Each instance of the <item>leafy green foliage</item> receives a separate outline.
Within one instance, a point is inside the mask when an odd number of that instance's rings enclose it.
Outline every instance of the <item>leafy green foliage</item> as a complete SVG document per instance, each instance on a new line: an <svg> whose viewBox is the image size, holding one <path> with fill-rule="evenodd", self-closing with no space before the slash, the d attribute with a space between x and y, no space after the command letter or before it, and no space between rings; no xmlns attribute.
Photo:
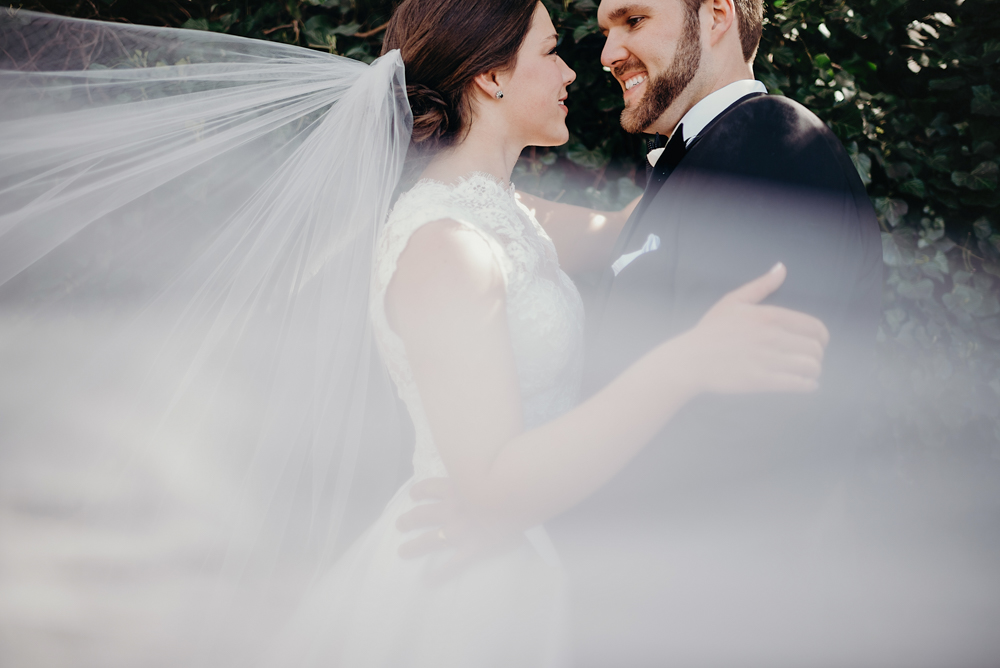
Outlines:
<svg viewBox="0 0 1000 668"><path fill-rule="evenodd" d="M996 145L1000 135L996 78L1000 44L1000 9L995 2L941 2L777 0L769 13L755 71L772 91L796 98L825 120L845 144L874 201L882 227L886 271L885 314L879 334L882 360L883 400L899 442L929 446L977 447L1000 442L1000 231L996 208L1000 202Z"/></svg>
<svg viewBox="0 0 1000 668"><path fill-rule="evenodd" d="M1000 2L990 0L771 0L766 9L764 32L754 71L773 93L792 97L817 113L841 139L872 197L882 227L886 270L885 313L880 332L883 401L900 444L961 447L986 443L989 457L1000 457L1000 230L997 145L1000 141L1000 37ZM634 184L644 178L644 142L623 132L617 123L622 104L620 87L599 63L603 42L596 20L598 0L543 0L562 36L560 54L578 72L569 96L571 140L559 148L527 148L514 174L518 186L551 198L605 208L618 208L641 192ZM132 0L36 0L23 6L84 17L211 30L290 43L369 61L381 51L382 28L392 12L393 0Z"/></svg>

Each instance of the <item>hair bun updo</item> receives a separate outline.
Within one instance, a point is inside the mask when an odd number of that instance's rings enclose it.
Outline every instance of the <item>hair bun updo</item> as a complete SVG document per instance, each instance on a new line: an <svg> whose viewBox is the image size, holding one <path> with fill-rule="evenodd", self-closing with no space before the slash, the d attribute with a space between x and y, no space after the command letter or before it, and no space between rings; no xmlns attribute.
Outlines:
<svg viewBox="0 0 1000 668"><path fill-rule="evenodd" d="M435 142L443 136L449 130L449 106L442 95L436 91L422 84L411 84L406 86L407 94L413 117L412 141L417 144L429 141Z"/></svg>
<svg viewBox="0 0 1000 668"><path fill-rule="evenodd" d="M402 0L396 8L386 28L382 46L382 55L398 48L404 64L408 98L413 116L412 143L420 148L419 153L428 154L437 149L445 149L464 139L474 119L475 77L493 71L509 71L516 65L517 53L530 29L538 0Z"/></svg>

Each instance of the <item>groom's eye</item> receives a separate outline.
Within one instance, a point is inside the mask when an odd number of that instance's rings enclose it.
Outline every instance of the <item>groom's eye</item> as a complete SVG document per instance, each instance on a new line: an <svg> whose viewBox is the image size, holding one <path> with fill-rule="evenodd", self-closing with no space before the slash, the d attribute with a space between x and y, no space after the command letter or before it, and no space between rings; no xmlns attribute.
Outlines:
<svg viewBox="0 0 1000 668"><path fill-rule="evenodd" d="M626 21L630 28L636 27L645 17L641 16L635 16L633 17L629 17Z"/></svg>

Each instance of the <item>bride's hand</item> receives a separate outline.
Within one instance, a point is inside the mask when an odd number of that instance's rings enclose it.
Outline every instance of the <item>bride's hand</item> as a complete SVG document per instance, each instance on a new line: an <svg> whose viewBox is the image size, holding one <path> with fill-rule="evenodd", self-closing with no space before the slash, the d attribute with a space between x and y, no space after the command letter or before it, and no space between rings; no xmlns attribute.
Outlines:
<svg viewBox="0 0 1000 668"><path fill-rule="evenodd" d="M829 340L829 334L824 324L813 316L781 307L759 304L783 283L787 272L784 265L779 263L766 274L725 295L707 312L696 326L683 335L689 348L692 374L696 385L702 391L721 393L780 392L809 392L817 389L825 348Z"/></svg>

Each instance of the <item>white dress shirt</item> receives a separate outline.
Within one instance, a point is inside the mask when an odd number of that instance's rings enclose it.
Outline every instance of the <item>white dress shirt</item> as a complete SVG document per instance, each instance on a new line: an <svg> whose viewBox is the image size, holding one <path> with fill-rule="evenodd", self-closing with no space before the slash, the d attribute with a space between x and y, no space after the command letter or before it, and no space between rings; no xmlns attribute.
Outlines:
<svg viewBox="0 0 1000 668"><path fill-rule="evenodd" d="M685 145L689 146L699 133L721 113L741 98L753 93L767 93L766 87L758 80L739 80L723 87L711 93L698 102L683 116L678 125L684 125ZM658 148L650 151L647 155L650 164L654 165L664 149Z"/></svg>

